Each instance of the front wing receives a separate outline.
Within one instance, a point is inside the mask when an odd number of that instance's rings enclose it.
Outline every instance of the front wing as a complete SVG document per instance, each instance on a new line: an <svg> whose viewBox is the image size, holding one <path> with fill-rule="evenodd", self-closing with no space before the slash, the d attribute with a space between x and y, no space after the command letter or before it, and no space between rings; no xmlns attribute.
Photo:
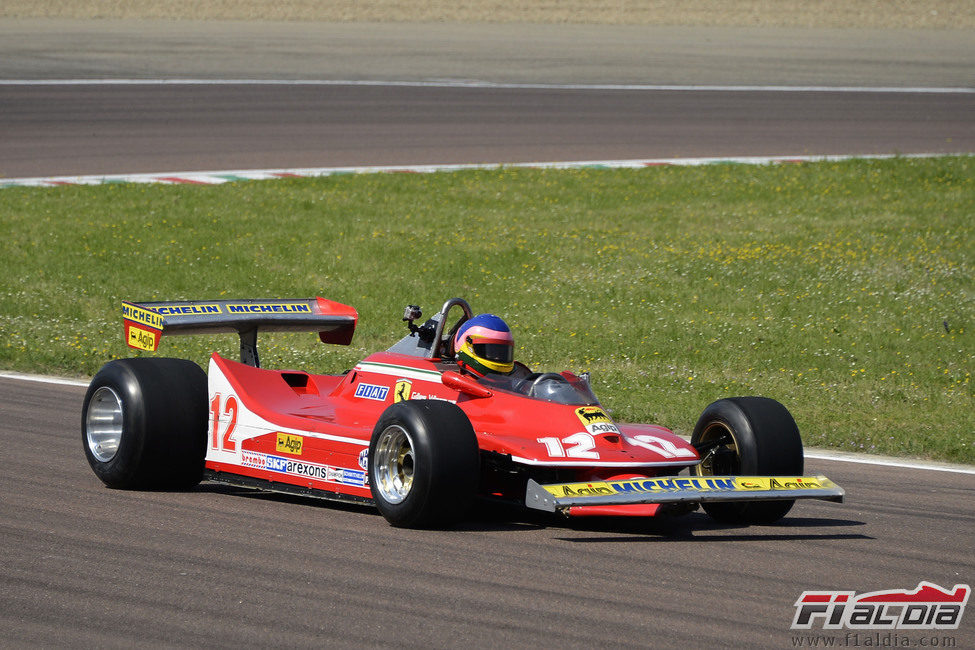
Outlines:
<svg viewBox="0 0 975 650"><path fill-rule="evenodd" d="M526 494L526 507L552 512L564 511L573 506L589 506L661 503L760 500L788 500L808 498L842 502L845 494L843 489L824 476L800 477L685 476L541 485L529 479Z"/></svg>

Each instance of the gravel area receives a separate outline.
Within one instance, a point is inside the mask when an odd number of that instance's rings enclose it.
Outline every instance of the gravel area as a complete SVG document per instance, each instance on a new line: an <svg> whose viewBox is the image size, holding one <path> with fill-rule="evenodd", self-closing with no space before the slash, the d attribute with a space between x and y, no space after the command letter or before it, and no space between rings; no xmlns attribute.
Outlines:
<svg viewBox="0 0 975 650"><path fill-rule="evenodd" d="M88 18L222 20L349 22L421 22L652 25L915 29L970 29L975 27L975 1L971 0L476 0L290 0L275 2L268 0L57 0L4 0L0 5L0 18Z"/></svg>

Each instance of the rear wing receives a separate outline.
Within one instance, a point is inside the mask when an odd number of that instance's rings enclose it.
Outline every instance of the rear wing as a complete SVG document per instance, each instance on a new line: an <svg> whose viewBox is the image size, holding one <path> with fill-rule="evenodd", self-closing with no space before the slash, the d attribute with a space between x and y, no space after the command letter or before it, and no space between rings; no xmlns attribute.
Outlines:
<svg viewBox="0 0 975 650"><path fill-rule="evenodd" d="M184 335L218 333L237 333L240 337L241 362L259 368L259 359L256 345L257 331L317 331L322 342L347 345L351 342L357 322L357 312L353 307L319 297L314 299L181 301L137 303L123 300L122 309L125 342L131 347L148 351L157 351L162 335Z"/></svg>

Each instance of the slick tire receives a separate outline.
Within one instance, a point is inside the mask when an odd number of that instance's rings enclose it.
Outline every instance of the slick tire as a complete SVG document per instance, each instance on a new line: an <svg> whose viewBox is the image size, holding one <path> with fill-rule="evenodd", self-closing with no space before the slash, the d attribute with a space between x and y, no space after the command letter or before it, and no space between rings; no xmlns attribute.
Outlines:
<svg viewBox="0 0 975 650"><path fill-rule="evenodd" d="M776 400L760 397L740 397L719 400L709 405L701 415L693 431L691 444L700 449L714 448L702 453L702 462L692 470L696 475L799 476L803 470L803 448L798 427L788 410ZM701 507L714 519L724 523L747 524L768 524L779 520L792 508L794 500L739 502L704 502Z"/></svg>
<svg viewBox="0 0 975 650"><path fill-rule="evenodd" d="M181 489L193 486L201 480L207 441L207 377L199 366L187 360L166 358L134 358L108 362L94 377L84 398L81 423L84 452L94 473L108 487L125 489Z"/></svg>
<svg viewBox="0 0 975 650"><path fill-rule="evenodd" d="M368 455L368 468L372 495L381 514L392 526L408 528L440 528L456 522L467 512L478 488L480 468L478 443L470 422L462 410L452 403L436 400L409 400L395 403L386 409L373 430Z"/></svg>

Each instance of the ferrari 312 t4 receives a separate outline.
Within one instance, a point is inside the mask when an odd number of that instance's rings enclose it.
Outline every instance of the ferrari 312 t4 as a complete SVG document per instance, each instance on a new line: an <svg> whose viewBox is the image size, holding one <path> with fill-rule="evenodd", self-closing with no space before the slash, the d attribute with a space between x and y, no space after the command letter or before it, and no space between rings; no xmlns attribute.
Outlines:
<svg viewBox="0 0 975 650"><path fill-rule="evenodd" d="M455 297L419 327L420 309L410 306L405 316L410 332L386 350L372 354L341 375L260 368L257 346L258 331L315 331L324 343L350 344L358 319L356 309L330 300L320 299L241 301L122 302L124 336L130 347L155 352L163 335L232 332L240 336L240 362L213 354L206 373L192 361L148 356L110 361L92 379L83 403L82 436L87 461L100 480L114 488L186 488L203 480L351 502L372 503L394 527L437 527L459 520L478 499L498 499L569 516L648 516L685 513L701 507L717 521L766 524L782 518L799 498L843 501L844 490L823 476L803 476L803 449L798 428L787 409L772 399L753 397L724 398L705 407L688 442L659 425L615 422L592 393L586 374L531 372L520 363L512 374L480 376L464 373L455 356L454 332L474 314L465 300Z"/></svg>

